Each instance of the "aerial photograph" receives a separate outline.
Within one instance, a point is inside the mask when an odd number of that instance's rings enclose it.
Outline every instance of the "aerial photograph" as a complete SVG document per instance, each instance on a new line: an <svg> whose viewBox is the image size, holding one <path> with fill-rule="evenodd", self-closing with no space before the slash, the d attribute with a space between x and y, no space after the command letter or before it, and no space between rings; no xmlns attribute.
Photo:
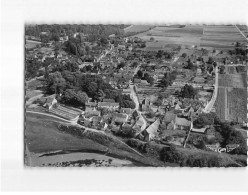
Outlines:
<svg viewBox="0 0 248 195"><path fill-rule="evenodd" d="M24 163L26 167L247 167L247 135L248 125L247 98L248 29L246 25L230 24L222 25L200 24L91 24L26 24L23 40L24 54L24 133Z"/></svg>

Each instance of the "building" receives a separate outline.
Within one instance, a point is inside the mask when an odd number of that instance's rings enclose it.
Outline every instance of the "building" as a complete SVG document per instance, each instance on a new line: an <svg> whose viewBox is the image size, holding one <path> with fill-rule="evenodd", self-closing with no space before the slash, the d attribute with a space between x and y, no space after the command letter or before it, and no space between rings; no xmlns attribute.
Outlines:
<svg viewBox="0 0 248 195"><path fill-rule="evenodd" d="M107 102L98 102L98 107L102 108L106 108L110 110L118 110L119 108L119 103Z"/></svg>
<svg viewBox="0 0 248 195"><path fill-rule="evenodd" d="M158 137L158 131L160 123L160 119L158 119L153 123L148 127L148 128L144 130L144 137L145 141L150 141L156 137L157 135Z"/></svg>
<svg viewBox="0 0 248 195"><path fill-rule="evenodd" d="M53 108L52 107L56 104L57 104L57 101L55 97L57 96L54 94L53 95L45 97L42 97L41 100L40 98L41 102L44 102L43 107L45 107L49 110Z"/></svg>

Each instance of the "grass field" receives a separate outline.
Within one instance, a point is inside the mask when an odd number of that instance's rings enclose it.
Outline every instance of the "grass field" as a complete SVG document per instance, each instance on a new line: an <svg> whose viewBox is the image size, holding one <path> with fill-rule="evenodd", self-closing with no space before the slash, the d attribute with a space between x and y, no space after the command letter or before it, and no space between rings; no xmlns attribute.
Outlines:
<svg viewBox="0 0 248 195"><path fill-rule="evenodd" d="M24 46L28 49L31 49L36 47L36 46L41 44L41 42L29 40L26 40L26 45Z"/></svg>
<svg viewBox="0 0 248 195"><path fill-rule="evenodd" d="M156 162L151 159L138 155L125 145L112 136L109 136L102 133L87 131L84 132L82 137L78 137L64 132L59 131L58 126L61 122L60 120L41 115L26 113L25 138L25 142L28 148L31 153L48 153L60 150L67 151L83 151L85 152L94 150L100 153L106 153L106 152L110 155L119 156L120 159L128 159L137 164L141 164L143 166L157 166L157 162ZM166 163L161 165L166 166Z"/></svg>

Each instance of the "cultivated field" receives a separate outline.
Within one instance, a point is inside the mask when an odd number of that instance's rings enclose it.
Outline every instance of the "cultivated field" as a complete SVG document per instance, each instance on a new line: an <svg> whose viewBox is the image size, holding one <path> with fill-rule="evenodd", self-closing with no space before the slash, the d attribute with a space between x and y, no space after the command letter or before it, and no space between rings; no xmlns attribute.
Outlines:
<svg viewBox="0 0 248 195"><path fill-rule="evenodd" d="M244 43L247 42L235 26L219 26L215 25L211 26L201 25L187 25L184 27L174 26L168 27L170 26L158 26L146 32L143 32L135 36L147 41L147 45L146 50L157 50L165 48L169 46L176 45L194 46L210 48L228 49L233 47L236 42ZM150 37L154 37L154 41L150 41Z"/></svg>
<svg viewBox="0 0 248 195"><path fill-rule="evenodd" d="M220 119L224 120L239 121L239 122L246 119L247 107L247 77L246 73L241 73L243 74L220 74L219 77L219 87L217 97L215 104L216 112ZM231 71L231 73L236 73L232 71Z"/></svg>
<svg viewBox="0 0 248 195"><path fill-rule="evenodd" d="M200 46L203 47L211 47L225 49L232 48L236 42L244 43L246 41L242 35L240 33L235 26L219 26L213 25L215 26L204 26L203 37L202 37Z"/></svg>
<svg viewBox="0 0 248 195"><path fill-rule="evenodd" d="M248 36L248 26L244 25L237 25L238 28L243 32L246 37Z"/></svg>
<svg viewBox="0 0 248 195"><path fill-rule="evenodd" d="M157 46L157 49L165 48L169 46L188 45L188 46L197 45L199 46L203 31L203 27L199 26L188 25L190 26L180 27L156 27L146 32L139 34L135 36L142 38L144 40L149 41L151 37L153 37L155 41L149 42L147 44L147 49L154 48L155 50Z"/></svg>

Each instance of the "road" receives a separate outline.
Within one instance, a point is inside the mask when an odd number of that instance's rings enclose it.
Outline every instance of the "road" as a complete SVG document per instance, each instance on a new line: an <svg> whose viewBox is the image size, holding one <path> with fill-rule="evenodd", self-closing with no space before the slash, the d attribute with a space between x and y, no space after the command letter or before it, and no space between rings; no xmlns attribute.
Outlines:
<svg viewBox="0 0 248 195"><path fill-rule="evenodd" d="M135 103L136 107L135 108L136 111L138 112L139 116L143 122L143 124L141 128L141 131L145 130L146 126L147 128L147 123L143 116L139 110L139 105L140 105L138 97L134 89L135 85L133 84L128 85L130 86L131 92L131 98ZM139 64L136 68L133 74L133 78L134 76L134 74L135 76L140 68L141 64Z"/></svg>
<svg viewBox="0 0 248 195"><path fill-rule="evenodd" d="M212 110L213 107L217 97L218 91L218 79L219 81L218 76L218 66L216 66L215 71L215 83L214 87L215 87L212 97L210 101L206 106L207 107L205 107L203 112L208 113Z"/></svg>
<svg viewBox="0 0 248 195"><path fill-rule="evenodd" d="M234 26L237 28L237 29L246 40L247 41L248 41L248 37L247 39L246 37L242 31L237 27L237 25Z"/></svg>

